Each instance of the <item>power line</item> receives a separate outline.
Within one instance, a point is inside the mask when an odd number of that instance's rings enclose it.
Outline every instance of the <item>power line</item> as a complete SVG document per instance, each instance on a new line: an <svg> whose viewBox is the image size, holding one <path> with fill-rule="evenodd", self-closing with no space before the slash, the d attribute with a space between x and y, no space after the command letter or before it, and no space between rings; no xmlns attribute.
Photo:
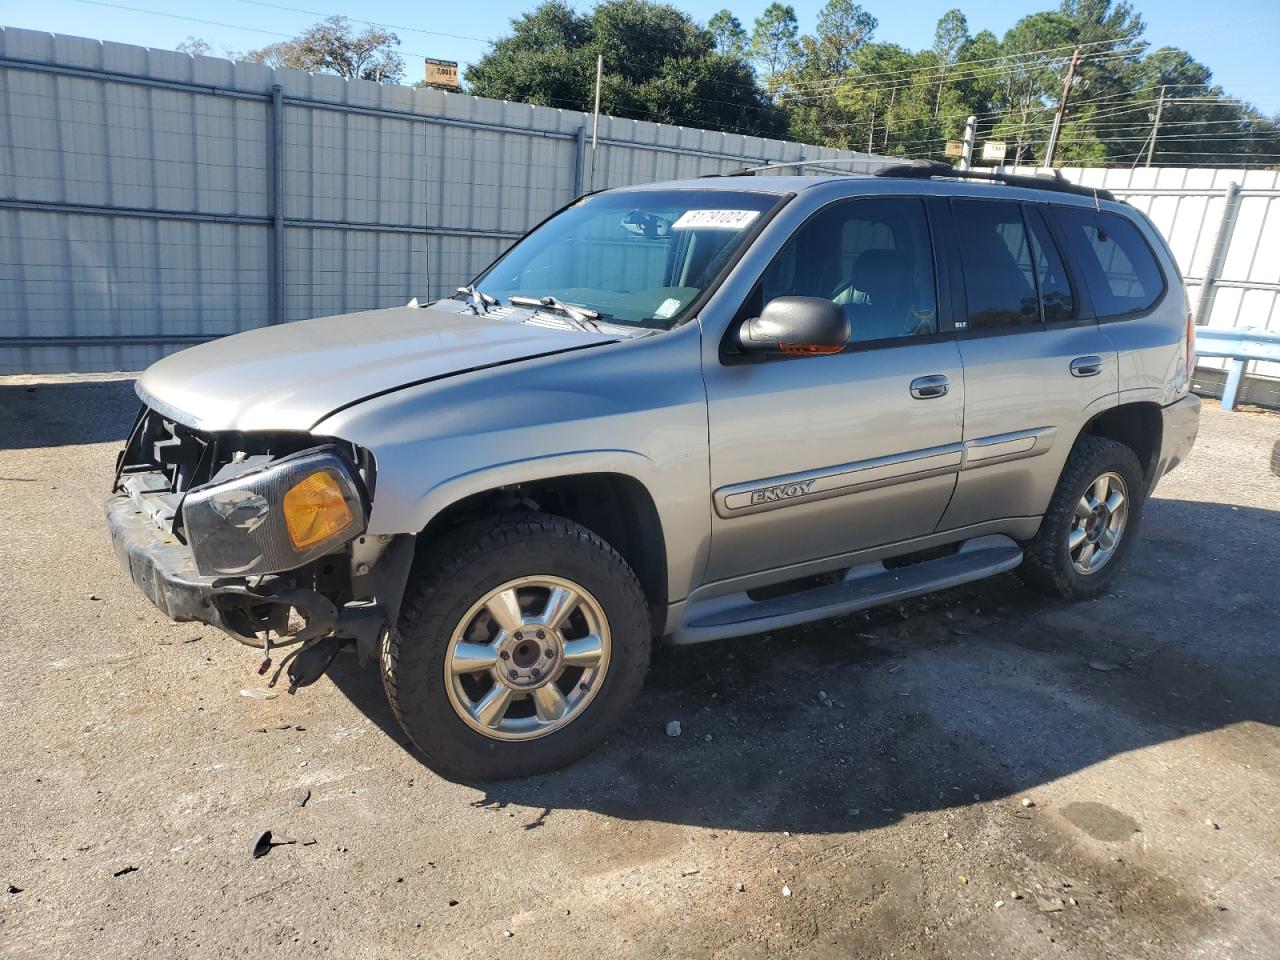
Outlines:
<svg viewBox="0 0 1280 960"><path fill-rule="evenodd" d="M795 81L784 87L784 96L788 90L803 92L790 94L790 98L797 99L804 96L815 97L820 93L833 91L843 86L868 85L868 81L884 76L904 78L873 85L878 88L909 85L918 73L936 73L938 64L875 73L851 72L844 77L810 81ZM1024 67L1046 72L1069 63L1069 56L1038 61L1021 59L1044 51L1034 51L1026 54L996 58L990 67L972 68L974 64L988 61L965 61L955 64L956 68L940 79L943 83L954 83L1008 74L1012 70ZM1146 47L1129 50L1087 55L1086 59L1093 63L1114 59L1129 59Z"/></svg>
<svg viewBox="0 0 1280 960"><path fill-rule="evenodd" d="M317 11L267 2L263 0L235 0L235 2L261 7L325 18L336 15L341 16L356 23L393 30L408 32L453 39L472 41L491 45L494 40L470 36L424 29L410 26L357 18L342 14L328 14Z"/></svg>
<svg viewBox="0 0 1280 960"><path fill-rule="evenodd" d="M1128 41L1118 39L1107 40L1045 48L1013 54L1007 54L973 60L959 61L954 65L963 70L969 70L980 64L993 64L989 69L1004 69L1011 65L1016 66L1043 54L1075 50L1077 46L1082 48L1103 45L1114 45ZM898 70L852 74L852 78L864 80L885 76L899 77L938 71L938 63ZM1128 50L1085 55L1091 58L1110 56L1131 56L1151 45L1141 43ZM802 83L808 87L827 86L846 82L845 78L830 78L825 80ZM1064 64L1071 58L1064 56L1057 59Z"/></svg>
<svg viewBox="0 0 1280 960"><path fill-rule="evenodd" d="M1006 71L1009 67L1034 66L1038 69L1046 69L1067 64L1069 58L1065 56L1032 63L1024 62L1039 55L1075 49L1075 45L1067 45L968 61L961 61L951 66L962 72L950 72L940 79L944 82L962 79L973 79L995 72ZM921 73L932 73L938 71L942 65L935 63L900 70L850 74L846 77L807 81L793 81L791 89L815 91L834 88L847 83L872 80L881 77L910 78ZM1151 41L1143 40L1123 49L1084 54L1085 59L1094 62L1110 59L1127 59L1150 50L1154 45ZM1202 30L1248 23L1278 19L1278 15L1209 25L1191 29ZM1131 42L1122 38L1081 43L1081 48L1121 44ZM993 66L975 70L976 65L989 63ZM1233 40L1233 48L1240 46L1238 41ZM1209 86L1213 84L1195 84Z"/></svg>
<svg viewBox="0 0 1280 960"><path fill-rule="evenodd" d="M292 35L267 29L184 15L114 3L103 0L72 0L75 2L100 7L201 24L208 26L214 26L280 38L291 39ZM428 55L406 50L400 51L411 56L425 59Z"/></svg>
<svg viewBox="0 0 1280 960"><path fill-rule="evenodd" d="M893 70L857 73L825 80L795 81L782 91L781 100L794 105L825 102L839 89L872 88L879 113L880 95L940 69L940 63ZM1007 74L1026 69L1048 72L1067 62L1067 57L1034 58L1078 48L1072 44L960 62L937 82L954 84L998 75L1016 83L1017 79ZM1075 90L1077 99L1065 124L1073 133L1108 118L1148 111L1155 98L1124 103L1112 102L1134 95L1132 90L1087 97ZM1153 48L1149 40L1132 41L1119 38L1079 44L1083 59L1093 64L1132 59ZM101 0L75 0L90 5L277 37L289 37L278 31ZM980 121L1024 132L1051 123L1050 109L1038 95L1033 95L1028 116L1020 118L1005 109L978 116ZM892 128L908 128L897 135L898 141L908 145L943 142L942 136L920 140L902 139L913 124L924 125L969 116L967 112L931 117L884 117L876 126L888 139ZM1219 106L1247 112L1254 110L1247 100L1219 95L1165 99L1167 105ZM692 94L684 94L692 102L755 112L758 117L780 109L780 105L730 101ZM491 44L493 40L350 17L357 23L432 36ZM715 122L708 118L630 108L626 111L666 122L703 126ZM235 0L253 6L325 18L320 11L261 0ZM1114 128L1136 128L1146 121L1135 116L1132 121L1120 120L1098 124L1099 133ZM756 128L718 122L718 129L749 136L764 136ZM820 123L824 130L869 127L870 120L845 123ZM1175 89L1219 89L1216 84L1192 82L1166 85ZM1202 30L1280 18L1275 16L1193 28ZM738 87L760 93L760 85L720 82L716 87ZM543 97L553 103L570 104L574 110L588 110L586 103ZM1205 121L1201 123L1249 123L1261 118L1245 117L1233 120ZM1172 119L1161 124L1165 129L1197 122ZM1108 142L1103 138L1070 138L1062 142ZM401 51L409 56L426 58L425 54ZM878 78L892 78L881 84L870 83ZM1227 132L1214 136L1223 140Z"/></svg>

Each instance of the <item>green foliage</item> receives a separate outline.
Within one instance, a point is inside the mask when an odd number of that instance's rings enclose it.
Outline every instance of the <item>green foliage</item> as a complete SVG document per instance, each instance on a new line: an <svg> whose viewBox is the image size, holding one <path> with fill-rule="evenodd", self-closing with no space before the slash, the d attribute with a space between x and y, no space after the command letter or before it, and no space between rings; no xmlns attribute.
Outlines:
<svg viewBox="0 0 1280 960"><path fill-rule="evenodd" d="M717 52L733 57L744 58L748 55L750 44L749 38L740 20L729 9L721 9L708 20L707 28L712 34Z"/></svg>
<svg viewBox="0 0 1280 960"><path fill-rule="evenodd" d="M860 9L847 0L831 0L814 35L797 38L799 52L786 71L785 82L774 82L779 102L788 112L792 137L828 145L899 156L943 159L946 140L961 138L966 115L977 116L977 138L1007 141L1009 162L1042 163L1073 51L1079 51L1053 163L1131 165L1145 161L1157 103L1165 96L1154 162L1168 164L1274 163L1280 156L1278 125L1244 102L1227 99L1205 66L1180 49L1148 50L1142 39L1144 21L1129 3L1108 0L1063 0L1057 9L1029 13L999 38L987 30L971 36L962 10L950 9L938 20L932 49L913 52L891 43L875 43L847 27L830 30L826 24L851 20L824 16L830 10ZM831 33L850 41L847 56L832 56Z"/></svg>
<svg viewBox="0 0 1280 960"><path fill-rule="evenodd" d="M601 111L616 116L728 131L780 135L786 131L786 116L762 95L744 55L745 33L734 18L719 20L720 34L702 27L673 6L641 0L605 0L583 15L561 0L550 0L512 21L512 32L465 72L468 89L476 95L588 111L593 101L597 55L604 58ZM726 49L719 43L721 37L734 37L733 25L737 24L739 47Z"/></svg>
<svg viewBox="0 0 1280 960"><path fill-rule="evenodd" d="M766 85L771 91L776 89L781 76L795 61L799 53L799 28L796 13L793 7L775 2L769 5L755 22L750 47L752 57L757 61L764 75Z"/></svg>
<svg viewBox="0 0 1280 960"><path fill-rule="evenodd" d="M673 7L644 0L605 0L583 15L561 0L550 0L513 21L512 31L466 74L472 93L578 109L590 106L597 52L605 55L603 110L616 115L770 135L894 156L943 159L946 140L961 138L967 115L977 116L977 140L1006 140L1009 162L1042 164L1073 51L1079 53L1053 158L1055 164L1130 165L1145 163L1158 103L1163 102L1153 162L1180 165L1276 165L1280 157L1280 127L1246 102L1228 97L1205 66L1179 48L1153 49L1143 42L1144 20L1126 0L1061 0L1056 8L1027 13L1000 37L987 30L972 34L962 9L947 10L937 23L931 48L916 51L874 39L877 19L853 0L829 0L818 14L813 34L802 34L794 8L776 1L764 6L748 33L738 15L725 8L712 16L704 29Z"/></svg>

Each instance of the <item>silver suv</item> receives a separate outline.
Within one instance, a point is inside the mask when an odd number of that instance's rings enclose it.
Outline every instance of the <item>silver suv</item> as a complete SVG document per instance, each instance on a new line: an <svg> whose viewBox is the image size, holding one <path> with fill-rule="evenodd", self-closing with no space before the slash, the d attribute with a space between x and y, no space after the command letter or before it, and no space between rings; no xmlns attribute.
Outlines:
<svg viewBox="0 0 1280 960"><path fill-rule="evenodd" d="M141 590L170 618L210 623L263 651L260 672L296 688L318 680L343 646L378 664L393 711L432 766L453 778L523 776L567 764L605 739L638 695L655 637L677 645L720 640L836 616L1015 569L1057 597L1087 598L1107 589L1133 540L1154 484L1188 454L1197 430L1200 402L1188 392L1194 340L1184 289L1169 248L1145 216L1105 194L1035 177L957 175L952 169L909 164L871 176L724 176L586 195L543 222L452 299L258 329L183 351L150 367L136 385L144 404L121 456L107 514L115 548Z"/></svg>

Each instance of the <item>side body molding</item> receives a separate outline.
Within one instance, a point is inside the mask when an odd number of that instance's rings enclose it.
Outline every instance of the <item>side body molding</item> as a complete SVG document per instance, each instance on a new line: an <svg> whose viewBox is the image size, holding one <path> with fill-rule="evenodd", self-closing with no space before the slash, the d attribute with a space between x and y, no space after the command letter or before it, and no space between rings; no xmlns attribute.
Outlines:
<svg viewBox="0 0 1280 960"><path fill-rule="evenodd" d="M726 519L782 508L794 504L822 500L926 478L1042 455L1052 448L1057 436L1056 427L1039 427L951 444L722 487L714 492L714 504L717 515Z"/></svg>

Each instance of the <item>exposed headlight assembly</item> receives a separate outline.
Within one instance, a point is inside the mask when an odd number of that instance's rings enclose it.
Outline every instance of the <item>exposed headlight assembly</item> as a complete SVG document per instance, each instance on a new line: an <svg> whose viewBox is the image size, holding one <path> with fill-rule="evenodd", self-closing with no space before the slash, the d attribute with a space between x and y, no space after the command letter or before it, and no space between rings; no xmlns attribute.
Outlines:
<svg viewBox="0 0 1280 960"><path fill-rule="evenodd" d="M183 524L198 572L205 576L249 576L291 570L323 555L363 532L367 523L367 502L354 470L335 446L322 446L294 454L224 480L217 480L188 492L182 504Z"/></svg>

